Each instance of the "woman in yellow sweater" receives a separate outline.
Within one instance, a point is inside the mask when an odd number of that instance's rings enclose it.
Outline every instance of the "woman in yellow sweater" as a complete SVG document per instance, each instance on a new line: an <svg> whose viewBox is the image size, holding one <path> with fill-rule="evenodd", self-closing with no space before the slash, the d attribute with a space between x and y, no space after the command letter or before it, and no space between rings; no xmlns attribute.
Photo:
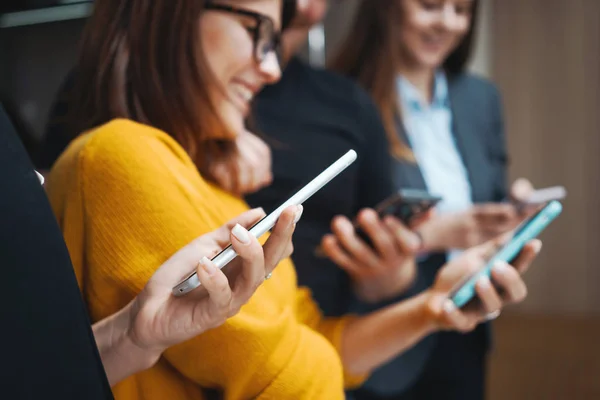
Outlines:
<svg viewBox="0 0 600 400"><path fill-rule="evenodd" d="M78 72L80 95L75 108L84 132L59 159L48 178L48 193L70 252L83 295L94 322L121 310L139 293L157 266L190 240L218 227L231 218L247 210L247 204L213 184L209 170L217 163L235 159L235 134L243 131L251 97L264 85L278 80L280 73L277 57L282 4L280 0L232 0L215 3L195 0L98 0L84 38ZM219 327L167 349L152 367L124 380L113 388L117 399L202 399L206 388L221 390L226 399L342 399L344 386L358 385L370 371L403 351L424 336L438 329L471 330L487 313L499 310L503 304L522 300L526 291L519 274L536 256L541 243L529 243L514 266L500 265L493 277L505 293L502 298L490 284L477 286L483 310L456 310L447 299L453 285L480 266L494 243L473 249L443 268L434 287L414 298L364 317L323 318L307 290L297 287L294 268L289 258L279 263L269 280L263 283L240 312Z"/></svg>

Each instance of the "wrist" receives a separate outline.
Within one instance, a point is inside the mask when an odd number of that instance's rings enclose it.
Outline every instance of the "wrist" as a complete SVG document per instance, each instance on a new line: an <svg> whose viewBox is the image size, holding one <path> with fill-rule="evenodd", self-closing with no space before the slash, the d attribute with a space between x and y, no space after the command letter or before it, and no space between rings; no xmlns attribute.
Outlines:
<svg viewBox="0 0 600 400"><path fill-rule="evenodd" d="M418 233L421 239L421 247L420 252L429 252L436 251L440 249L441 245L439 241L439 227L436 227L433 221L424 224L418 229Z"/></svg>
<svg viewBox="0 0 600 400"><path fill-rule="evenodd" d="M166 349L157 345L147 344L140 340L140 336L138 332L136 321L140 311L138 302L138 298L136 298L123 309L120 317L124 320L121 323L124 328L124 335L122 339L121 348L129 354L137 356L140 361L140 368L147 369L151 367L155 364Z"/></svg>
<svg viewBox="0 0 600 400"><path fill-rule="evenodd" d="M417 303L418 314L420 317L419 322L424 332L428 335L437 332L441 330L439 323L441 309L440 307L436 307L435 296L431 289L428 289L418 295L417 295L415 299Z"/></svg>
<svg viewBox="0 0 600 400"><path fill-rule="evenodd" d="M416 277L417 271L415 264L410 265L405 262L397 271L394 276L382 275L371 278L352 278L354 290L355 294L362 300L368 303L376 303L388 300L399 295L409 288L413 284Z"/></svg>
<svg viewBox="0 0 600 400"><path fill-rule="evenodd" d="M120 381L131 375L149 368L153 366L158 360L162 352L157 349L152 349L141 345L136 341L133 327L135 319L136 310L135 300L118 312L100 321L92 326L95 339L109 382L113 386Z"/></svg>

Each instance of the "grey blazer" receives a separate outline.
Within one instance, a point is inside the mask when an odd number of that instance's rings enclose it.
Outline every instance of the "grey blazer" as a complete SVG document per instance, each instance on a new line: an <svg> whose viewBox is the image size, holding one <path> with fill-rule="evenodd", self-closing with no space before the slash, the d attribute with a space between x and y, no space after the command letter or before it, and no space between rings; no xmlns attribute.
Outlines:
<svg viewBox="0 0 600 400"><path fill-rule="evenodd" d="M453 134L467 171L472 191L472 199L474 203L480 202L501 201L506 198L507 193L506 178L507 160L500 95L494 85L487 81L467 74L449 77L449 93L453 124ZM426 338L400 356L375 371L364 386L369 391L383 395L391 395L398 394L409 388L422 371L436 342L436 334ZM419 274L416 282L410 290L402 296L384 304L371 305L355 302L351 311L363 314L416 294L431 286L438 270L446 261L446 254L431 254L428 258L422 261L418 268ZM394 166L395 182L398 188L402 187L426 189L426 185L418 164L396 161ZM399 120L399 131L405 143L410 144L403 126ZM478 330L484 332L489 347L490 329Z"/></svg>

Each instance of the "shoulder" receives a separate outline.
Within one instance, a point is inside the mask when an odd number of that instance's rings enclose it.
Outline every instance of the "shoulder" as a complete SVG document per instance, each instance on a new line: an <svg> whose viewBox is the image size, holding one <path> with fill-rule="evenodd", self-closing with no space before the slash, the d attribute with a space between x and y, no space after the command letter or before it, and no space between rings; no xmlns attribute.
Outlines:
<svg viewBox="0 0 600 400"><path fill-rule="evenodd" d="M172 138L166 133L156 128L126 119L116 119L83 134L79 143L75 143L78 162L89 173L97 172L106 175L113 173L136 175L151 173L156 173L170 165L179 164L194 169L196 168L184 149Z"/></svg>
<svg viewBox="0 0 600 400"><path fill-rule="evenodd" d="M166 133L156 128L126 119L115 119L84 134L81 152L84 157L91 159L109 159L123 163L125 159L137 158L153 155L170 155L174 157L186 159L186 152L177 142Z"/></svg>
<svg viewBox="0 0 600 400"><path fill-rule="evenodd" d="M116 119L84 133L71 143L55 164L49 178L49 183L62 187L71 185L69 191L109 190L118 188L130 190L139 190L143 187L156 187L171 181L174 174L196 180L201 178L195 166L183 148L167 134L155 128L125 119ZM77 182L78 188L72 187Z"/></svg>
<svg viewBox="0 0 600 400"><path fill-rule="evenodd" d="M336 72L328 70L323 68L310 66L298 61L301 65L304 80L309 86L320 102L328 102L347 109L351 112L362 112L365 108L372 112L374 106L370 96L361 86L351 79Z"/></svg>

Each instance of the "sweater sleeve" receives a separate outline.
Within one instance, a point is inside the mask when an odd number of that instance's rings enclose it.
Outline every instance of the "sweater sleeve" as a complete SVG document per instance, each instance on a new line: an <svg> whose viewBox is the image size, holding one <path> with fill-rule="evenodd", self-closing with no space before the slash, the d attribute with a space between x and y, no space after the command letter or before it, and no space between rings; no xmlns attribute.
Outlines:
<svg viewBox="0 0 600 400"><path fill-rule="evenodd" d="M167 136L142 136L127 133L136 126L113 126L115 133L108 132L91 140L80 158L84 179L82 183L86 218L88 280L110 282L101 293L94 294L96 301L119 299L109 307L98 306L94 318L99 319L119 309L139 293L153 273L168 257L195 238L215 229L227 220L246 210L245 204L204 182L185 153ZM334 349L317 334L299 324L293 312L293 296L295 277L290 263L286 260L279 265L274 278L262 285L241 312L221 326L166 351L164 357L182 375L202 386L222 389L227 399L250 398L284 398L290 395L303 400L325 390L329 399L342 396L340 376L338 385L325 369L341 370ZM286 309L286 294L292 298ZM223 202L234 205L225 208ZM311 362L321 366L315 369Z"/></svg>

